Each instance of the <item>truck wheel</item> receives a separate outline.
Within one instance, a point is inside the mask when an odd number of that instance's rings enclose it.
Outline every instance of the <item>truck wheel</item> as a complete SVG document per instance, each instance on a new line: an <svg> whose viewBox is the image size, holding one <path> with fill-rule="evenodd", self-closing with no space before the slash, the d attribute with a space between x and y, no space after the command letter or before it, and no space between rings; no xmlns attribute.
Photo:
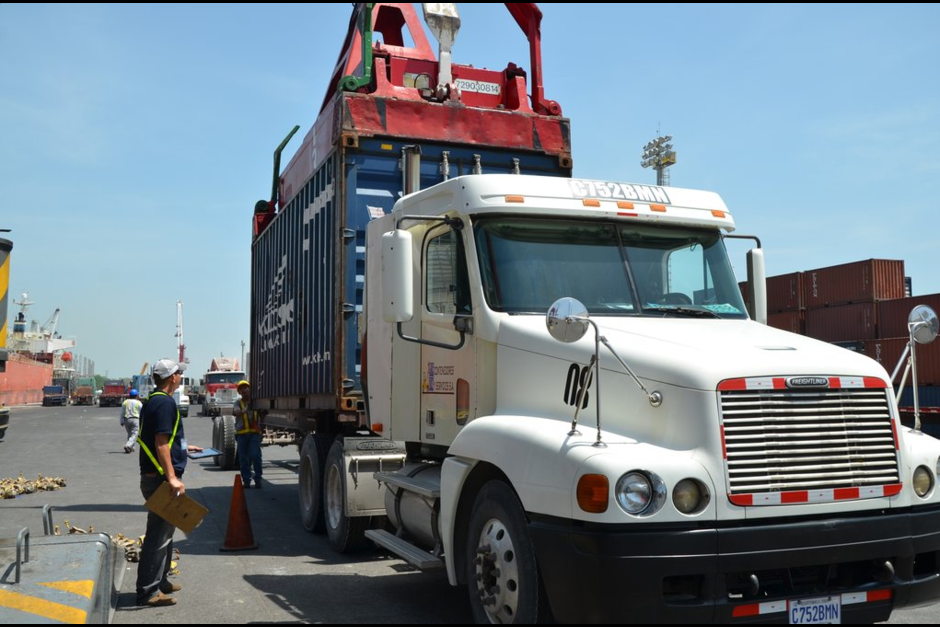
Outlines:
<svg viewBox="0 0 940 627"><path fill-rule="evenodd" d="M235 430L233 417L220 416L213 419L213 447L222 453L214 458L214 463L223 470L230 470L235 468L237 461L235 443Z"/></svg>
<svg viewBox="0 0 940 627"><path fill-rule="evenodd" d="M361 549L365 544L365 532L369 527L370 517L348 517L346 513L346 478L343 461L343 447L341 441L335 441L328 454L324 473L324 503L326 530L333 549L341 553L349 553Z"/></svg>
<svg viewBox="0 0 940 627"><path fill-rule="evenodd" d="M333 438L329 435L313 433L306 436L301 451L299 481L299 500L302 523L306 530L315 533L322 534L326 530L324 517L323 500L323 473L328 452L332 443Z"/></svg>
<svg viewBox="0 0 940 627"><path fill-rule="evenodd" d="M518 497L508 485L496 479L487 483L476 497L467 537L466 574L472 610L477 623L526 623L543 622L550 618L547 599L539 575L533 546L527 531L525 515Z"/></svg>

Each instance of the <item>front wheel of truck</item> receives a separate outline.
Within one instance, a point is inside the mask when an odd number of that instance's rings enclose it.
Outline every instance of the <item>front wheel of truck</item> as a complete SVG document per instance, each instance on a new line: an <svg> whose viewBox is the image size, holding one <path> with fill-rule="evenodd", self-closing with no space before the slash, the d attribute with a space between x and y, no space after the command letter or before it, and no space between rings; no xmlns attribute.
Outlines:
<svg viewBox="0 0 940 627"><path fill-rule="evenodd" d="M466 576L472 609L476 623L526 623L545 622L551 620L547 597L540 579L533 545L528 534L525 513L515 492L504 481L494 480L486 484L476 497L467 537Z"/></svg>
<svg viewBox="0 0 940 627"><path fill-rule="evenodd" d="M321 534L326 531L324 519L323 474L327 456L333 439L331 436L315 433L306 435L301 450L299 480L299 500L302 524L306 530L314 533Z"/></svg>

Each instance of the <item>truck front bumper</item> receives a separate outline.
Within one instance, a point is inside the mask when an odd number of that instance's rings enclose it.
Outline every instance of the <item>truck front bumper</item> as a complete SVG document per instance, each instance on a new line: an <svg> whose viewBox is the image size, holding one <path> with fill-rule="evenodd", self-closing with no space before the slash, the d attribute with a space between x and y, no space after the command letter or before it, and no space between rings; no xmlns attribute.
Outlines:
<svg viewBox="0 0 940 627"><path fill-rule="evenodd" d="M940 507L895 511L887 510L856 516L797 522L766 521L684 528L638 524L614 526L585 524L533 516L529 527L553 615L560 622L741 622L788 623L787 600L842 595L842 622L886 621L894 608L927 604L940 600Z"/></svg>

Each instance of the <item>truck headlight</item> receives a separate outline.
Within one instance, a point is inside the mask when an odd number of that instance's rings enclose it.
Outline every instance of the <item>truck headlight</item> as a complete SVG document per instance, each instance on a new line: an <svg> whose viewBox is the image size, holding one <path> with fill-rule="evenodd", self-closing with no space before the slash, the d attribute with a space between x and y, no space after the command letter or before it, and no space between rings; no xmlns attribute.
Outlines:
<svg viewBox="0 0 940 627"><path fill-rule="evenodd" d="M666 489L665 484L660 477L648 471L632 471L621 476L616 485L616 498L621 507L629 514L637 516L647 516L659 511L665 501L666 495Z"/></svg>
<svg viewBox="0 0 940 627"><path fill-rule="evenodd" d="M913 488L918 497L924 498L931 490L933 486L933 477L929 469L923 466L918 466L913 473Z"/></svg>
<svg viewBox="0 0 940 627"><path fill-rule="evenodd" d="M684 514L691 514L702 510L708 502L708 492L704 485L693 479L684 479L674 486L672 498L674 504L678 511Z"/></svg>

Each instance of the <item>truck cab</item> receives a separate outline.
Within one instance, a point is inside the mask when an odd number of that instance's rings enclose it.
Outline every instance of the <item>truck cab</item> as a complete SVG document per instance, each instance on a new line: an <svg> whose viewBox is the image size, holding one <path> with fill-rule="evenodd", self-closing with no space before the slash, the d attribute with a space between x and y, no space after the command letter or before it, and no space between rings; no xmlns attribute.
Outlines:
<svg viewBox="0 0 940 627"><path fill-rule="evenodd" d="M368 227L369 259L364 330L368 370L363 376L371 427L392 441L404 441L408 459L435 460L413 480L377 473L389 488L385 508L399 533L365 532L371 538L404 556L401 539L444 559L451 583L468 583L476 617L482 622L522 621L548 610L560 621L683 620L726 622L755 615L785 621L793 611L861 620L885 620L892 608L940 597L940 494L936 489L940 441L901 426L889 376L877 362L834 346L767 327L749 318L723 243L734 228L733 216L717 193L587 180L501 175L459 177L406 197ZM438 494L434 516L419 517L407 502L420 494ZM756 302L763 302L762 281L753 281ZM625 605L624 596L645 601Z"/></svg>

